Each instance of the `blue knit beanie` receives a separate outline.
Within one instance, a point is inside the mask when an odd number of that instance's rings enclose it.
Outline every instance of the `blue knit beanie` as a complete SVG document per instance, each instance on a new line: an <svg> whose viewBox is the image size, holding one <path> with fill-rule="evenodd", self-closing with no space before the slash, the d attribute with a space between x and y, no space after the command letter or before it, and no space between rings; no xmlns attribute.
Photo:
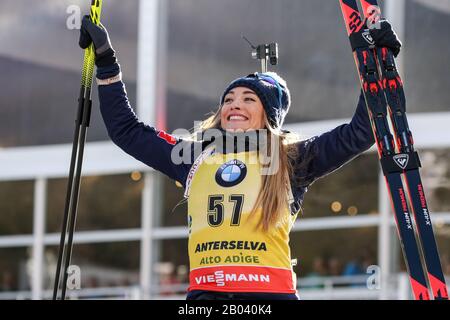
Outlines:
<svg viewBox="0 0 450 320"><path fill-rule="evenodd" d="M284 79L274 72L268 72L266 73L257 73L251 74L245 77L239 78L231 82L224 92L221 98L221 105L223 105L225 97L231 90L237 87L245 87L254 91L260 99L264 107L268 119L271 125L275 128L281 128L281 127L288 112L291 102L290 92Z"/></svg>

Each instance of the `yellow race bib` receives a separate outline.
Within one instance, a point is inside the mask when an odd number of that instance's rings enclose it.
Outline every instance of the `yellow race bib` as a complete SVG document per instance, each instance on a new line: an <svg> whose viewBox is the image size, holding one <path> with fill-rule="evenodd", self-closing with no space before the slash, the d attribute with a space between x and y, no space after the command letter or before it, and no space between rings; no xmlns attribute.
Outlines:
<svg viewBox="0 0 450 320"><path fill-rule="evenodd" d="M261 208L254 215L250 214L260 190L262 178L256 151L226 154L210 152L204 153L193 166L187 182L189 234L190 282L189 291L198 290L233 292L253 292L296 293L296 277L292 270L289 243L289 233L297 215L291 215L286 204L284 219L268 232L256 227L262 216Z"/></svg>

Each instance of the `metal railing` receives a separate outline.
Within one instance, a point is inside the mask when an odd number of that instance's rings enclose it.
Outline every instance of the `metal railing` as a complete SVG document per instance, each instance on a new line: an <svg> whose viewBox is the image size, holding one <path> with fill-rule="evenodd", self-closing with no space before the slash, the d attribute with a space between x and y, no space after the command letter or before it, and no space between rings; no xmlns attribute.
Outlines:
<svg viewBox="0 0 450 320"><path fill-rule="evenodd" d="M380 289L370 289L367 285L368 275L303 278L298 278L298 289L299 295L302 300L375 300L386 299L397 300L412 299L408 276L404 273L399 273L389 277L389 287L385 288L384 297ZM68 291L67 298L74 300L140 300L144 295L139 285L129 287L118 287L90 288L72 291ZM171 284L169 285L152 285L151 296L153 300L184 300L186 297L187 284ZM32 299L32 291L21 291L19 292L0 292L0 300L27 300ZM51 299L52 293L51 289L44 291L44 299ZM447 277L447 283L449 283L450 277Z"/></svg>

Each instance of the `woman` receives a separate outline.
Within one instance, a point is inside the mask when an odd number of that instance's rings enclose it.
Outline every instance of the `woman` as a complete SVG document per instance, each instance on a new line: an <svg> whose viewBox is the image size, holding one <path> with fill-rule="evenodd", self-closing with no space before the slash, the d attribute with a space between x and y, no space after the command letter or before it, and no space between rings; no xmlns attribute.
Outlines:
<svg viewBox="0 0 450 320"><path fill-rule="evenodd" d="M114 143L132 156L183 185L188 203L190 282L187 299L298 299L296 292L296 277L292 269L289 245L289 233L301 208L305 191L315 180L335 170L372 146L374 140L363 97L359 98L355 114L349 124L342 125L331 131L305 141L297 141L294 135L281 129L285 117L291 104L290 93L285 81L275 73L253 74L235 80L224 90L219 108L213 116L203 122L199 130L200 139L180 139L139 122L129 104L117 61L105 28L94 26L86 16L81 24L80 47L87 48L93 41L96 52L97 78L101 112L110 137ZM380 30L370 31L377 45L391 47L397 54L401 45L387 22L382 22ZM269 163L269 170L262 170Z"/></svg>

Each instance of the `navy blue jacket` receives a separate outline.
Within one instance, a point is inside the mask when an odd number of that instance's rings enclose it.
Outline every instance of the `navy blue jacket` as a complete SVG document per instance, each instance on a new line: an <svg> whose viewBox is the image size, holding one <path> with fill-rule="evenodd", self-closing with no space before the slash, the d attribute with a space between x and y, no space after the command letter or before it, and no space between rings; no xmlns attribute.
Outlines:
<svg viewBox="0 0 450 320"><path fill-rule="evenodd" d="M100 109L109 135L113 142L126 152L138 160L166 175L170 178L179 182L184 186L191 166L195 159L191 159L190 163L174 164L171 159L172 149L178 144L187 142L158 130L139 121L129 103L123 82L118 82L107 86L99 86ZM372 146L374 142L373 135L363 96L361 94L354 116L349 124L344 124L326 133L298 143L299 158L295 161L300 169L294 171L295 176L291 178L291 186L297 209L301 208L303 197L309 185L319 178L337 169Z"/></svg>

